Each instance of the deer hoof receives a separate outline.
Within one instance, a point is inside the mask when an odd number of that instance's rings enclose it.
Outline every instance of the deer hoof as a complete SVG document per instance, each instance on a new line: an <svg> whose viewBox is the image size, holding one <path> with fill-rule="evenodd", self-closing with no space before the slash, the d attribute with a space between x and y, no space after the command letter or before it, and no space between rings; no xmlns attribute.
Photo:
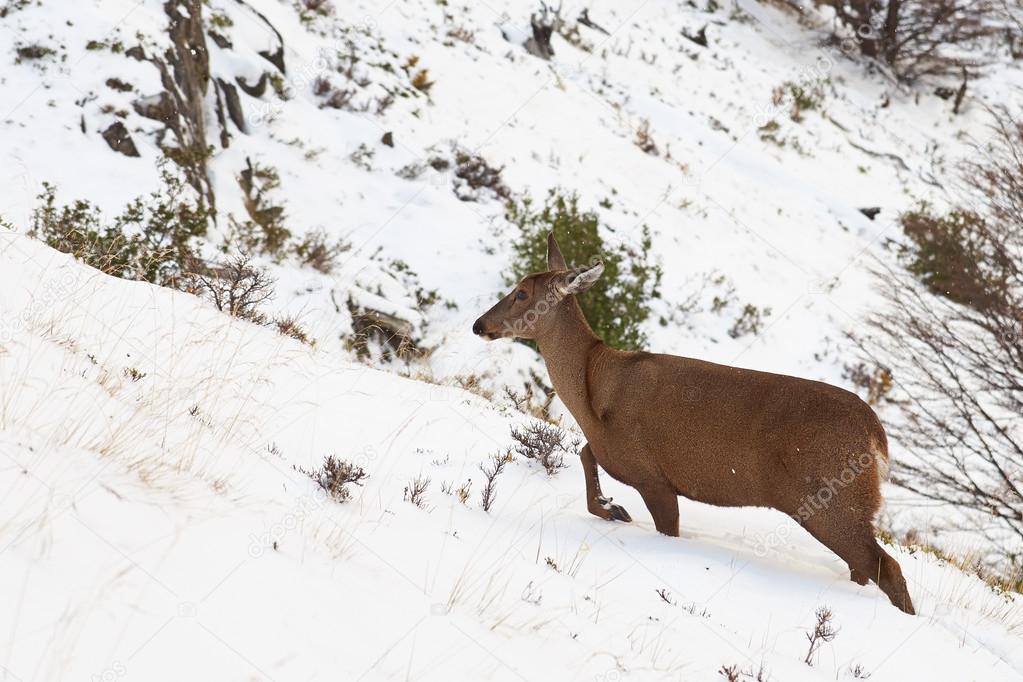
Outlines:
<svg viewBox="0 0 1023 682"><path fill-rule="evenodd" d="M621 506L612 504L610 507L609 511L611 515L611 519L624 522L631 522L632 520L628 512Z"/></svg>
<svg viewBox="0 0 1023 682"><path fill-rule="evenodd" d="M623 507L612 503L613 498L608 498L598 497L597 500L600 505L609 515L609 520L628 522L632 521L631 517Z"/></svg>

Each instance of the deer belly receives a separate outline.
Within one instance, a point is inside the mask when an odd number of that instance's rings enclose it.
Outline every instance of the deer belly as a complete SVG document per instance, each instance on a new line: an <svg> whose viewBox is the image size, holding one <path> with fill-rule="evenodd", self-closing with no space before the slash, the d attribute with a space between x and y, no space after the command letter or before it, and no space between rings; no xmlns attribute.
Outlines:
<svg viewBox="0 0 1023 682"><path fill-rule="evenodd" d="M666 462L661 466L665 476L679 494L690 499L718 506L770 506L766 501L763 483L756 468L740 458L731 458L723 456L694 461L680 462Z"/></svg>

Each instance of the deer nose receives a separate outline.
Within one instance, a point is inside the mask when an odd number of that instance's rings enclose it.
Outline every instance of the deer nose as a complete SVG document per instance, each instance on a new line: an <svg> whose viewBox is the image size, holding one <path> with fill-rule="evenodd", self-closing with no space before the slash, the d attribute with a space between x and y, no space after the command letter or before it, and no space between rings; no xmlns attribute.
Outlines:
<svg viewBox="0 0 1023 682"><path fill-rule="evenodd" d="M475 335L480 335L483 333L482 320L478 318L473 325L472 330Z"/></svg>

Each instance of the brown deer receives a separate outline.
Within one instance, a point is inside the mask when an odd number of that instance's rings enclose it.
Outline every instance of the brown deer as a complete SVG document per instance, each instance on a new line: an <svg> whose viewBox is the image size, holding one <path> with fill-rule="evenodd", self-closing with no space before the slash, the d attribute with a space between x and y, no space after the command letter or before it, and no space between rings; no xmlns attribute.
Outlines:
<svg viewBox="0 0 1023 682"><path fill-rule="evenodd" d="M555 389L589 440L580 452L585 478L588 512L606 520L632 521L626 510L602 496L596 464L614 478L638 490L661 534L679 536L678 495L717 506L761 506L775 509L789 515L848 564L852 580L862 585L873 579L896 607L911 615L915 613L899 564L876 542L873 524L881 503L880 484L889 471L886 433L872 409L854 394L825 383L721 365L678 356L616 350L605 345L590 328L574 295L591 287L604 270L601 263L569 269L552 233L548 238L548 272L529 275L472 325L474 333L487 339L524 338L536 341Z"/></svg>

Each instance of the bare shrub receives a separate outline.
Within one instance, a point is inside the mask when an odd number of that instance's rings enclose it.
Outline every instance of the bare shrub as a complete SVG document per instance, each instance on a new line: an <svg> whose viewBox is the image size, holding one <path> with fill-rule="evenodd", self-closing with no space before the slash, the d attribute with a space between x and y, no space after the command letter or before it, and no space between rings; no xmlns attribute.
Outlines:
<svg viewBox="0 0 1023 682"><path fill-rule="evenodd" d="M431 482L431 479L418 476L408 482L404 488L403 497L404 501L409 502L422 509L425 509L426 502L425 498L425 494Z"/></svg>
<svg viewBox="0 0 1023 682"><path fill-rule="evenodd" d="M498 453L492 455L489 465L480 464L480 468L484 475L486 480L484 488L481 492L481 506L485 511L489 512L496 498L496 479L503 472L504 468L509 462L513 461L513 457L511 451L504 454Z"/></svg>
<svg viewBox="0 0 1023 682"><path fill-rule="evenodd" d="M637 128L634 141L637 147L645 153L651 155L655 156L659 155L659 150L657 145L653 138L649 120L643 119L639 127Z"/></svg>
<svg viewBox="0 0 1023 682"><path fill-rule="evenodd" d="M816 622L813 630L805 634L809 642L809 647L804 662L808 665L812 665L814 657L822 645L833 640L837 634L831 622L832 618L832 612L826 607L822 606L815 611Z"/></svg>
<svg viewBox="0 0 1023 682"><path fill-rule="evenodd" d="M511 435L516 442L514 451L525 458L535 461L541 464L549 476L553 476L559 469L564 467L564 453L574 453L582 442L577 438L568 440L566 432L556 426L543 422L533 422L528 426L521 429L512 426Z"/></svg>
<svg viewBox="0 0 1023 682"><path fill-rule="evenodd" d="M861 664L857 663L849 666L849 673L853 678L858 679L867 679L872 675L865 670Z"/></svg>
<svg viewBox="0 0 1023 682"><path fill-rule="evenodd" d="M740 673L738 664L734 664L729 666L722 666L718 673L724 677L727 682L740 682Z"/></svg>
<svg viewBox="0 0 1023 682"><path fill-rule="evenodd" d="M191 282L190 289L196 294L209 300L220 310L233 316L260 324L266 324L266 317L259 310L260 306L273 297L274 280L267 275L265 270L252 265L251 259L246 256L238 256L220 264L190 275Z"/></svg>
<svg viewBox="0 0 1023 682"><path fill-rule="evenodd" d="M468 192L456 182L455 189L456 195L464 201L477 201L481 190L489 190L498 198L507 200L510 196L510 189L503 183L501 175L504 168L490 166L482 156L462 150L456 150L455 157L455 176L468 188Z"/></svg>
<svg viewBox="0 0 1023 682"><path fill-rule="evenodd" d="M521 393L508 386L503 386L503 398L510 402L516 411L522 412L542 421L551 421L550 408L555 396L554 391L537 390L533 384L529 382Z"/></svg>
<svg viewBox="0 0 1023 682"><path fill-rule="evenodd" d="M894 386L891 371L885 367L870 367L864 362L846 365L843 377L855 386L863 391L866 397L866 402L875 407L887 399Z"/></svg>
<svg viewBox="0 0 1023 682"><path fill-rule="evenodd" d="M987 537L999 558L1019 567L1023 522L1023 439L1018 416L1023 413L1023 233L1018 229L1023 222L1023 127L1003 109L993 111L992 135L986 143L978 144L961 171L958 205L949 214L923 216L918 210L903 217L908 241L897 248L905 268L879 266L877 274L888 308L872 316L868 335L859 341L868 362L890 368L903 418L892 422L890 430L909 454L896 462L892 479L899 485L964 512L961 524Z"/></svg>
<svg viewBox="0 0 1023 682"><path fill-rule="evenodd" d="M334 7L330 0L295 0L295 4L299 12L299 17L302 22L306 24L311 24L319 18L328 17L334 13Z"/></svg>
<svg viewBox="0 0 1023 682"><path fill-rule="evenodd" d="M305 9L324 15L330 14L333 10L330 0L302 0L302 3Z"/></svg>
<svg viewBox="0 0 1023 682"><path fill-rule="evenodd" d="M469 44L475 44L475 33L469 29L462 26L451 28L447 33L447 37Z"/></svg>
<svg viewBox="0 0 1023 682"><path fill-rule="evenodd" d="M318 469L308 470L296 466L296 470L308 476L335 501L343 503L350 499L351 495L350 485L361 485L368 476L364 470L358 466L330 455L326 457L322 465Z"/></svg>
<svg viewBox="0 0 1023 682"><path fill-rule="evenodd" d="M959 73L964 69L977 69L989 63L994 53L994 40L1000 39L1007 27L1002 19L999 4L996 0L816 0L820 4L833 7L839 20L847 26L863 55L886 65L902 80L911 82L923 76Z"/></svg>
<svg viewBox="0 0 1023 682"><path fill-rule="evenodd" d="M768 674L762 664L759 668L754 669L752 666L744 670L737 663L732 665L722 666L718 672L727 682L739 682L742 680L748 680L756 682L767 682L768 678Z"/></svg>

